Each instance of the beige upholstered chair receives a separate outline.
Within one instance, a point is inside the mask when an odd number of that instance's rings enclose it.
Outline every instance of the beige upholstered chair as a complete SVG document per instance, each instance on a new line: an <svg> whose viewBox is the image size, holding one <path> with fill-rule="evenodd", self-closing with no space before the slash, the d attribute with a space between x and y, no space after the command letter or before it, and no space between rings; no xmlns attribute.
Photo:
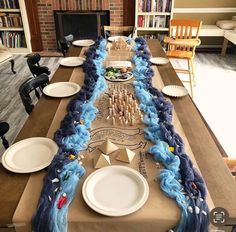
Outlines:
<svg viewBox="0 0 236 232"><path fill-rule="evenodd" d="M6 62L10 62L11 64L11 69L14 74L17 73L14 70L14 60L12 55L10 51L3 45L1 41L0 42L0 65L1 65Z"/></svg>

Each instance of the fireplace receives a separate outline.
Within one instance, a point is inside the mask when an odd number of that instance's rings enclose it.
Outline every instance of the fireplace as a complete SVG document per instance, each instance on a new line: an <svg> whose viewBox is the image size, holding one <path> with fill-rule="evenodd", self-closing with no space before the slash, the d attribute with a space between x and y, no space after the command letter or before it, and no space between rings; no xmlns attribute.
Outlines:
<svg viewBox="0 0 236 232"><path fill-rule="evenodd" d="M102 26L106 25L110 25L110 15L109 10L104 10L106 11L54 11L54 15L56 32L56 37L57 41L65 36L69 34L73 34L75 40L80 39L96 39L98 36L103 35L102 28Z"/></svg>

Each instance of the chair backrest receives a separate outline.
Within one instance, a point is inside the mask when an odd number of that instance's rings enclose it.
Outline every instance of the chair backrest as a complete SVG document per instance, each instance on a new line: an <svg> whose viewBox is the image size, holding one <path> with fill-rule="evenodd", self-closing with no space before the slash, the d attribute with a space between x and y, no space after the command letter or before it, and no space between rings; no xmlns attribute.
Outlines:
<svg viewBox="0 0 236 232"><path fill-rule="evenodd" d="M172 19L170 22L169 29L170 37L176 39L198 39L199 31L201 27L202 23L203 22L199 20L183 19ZM176 46L178 47L171 45L173 46L172 49L173 51L173 47L177 50L187 50L187 51L191 50L191 47L185 45L183 46ZM195 47L192 48L195 49Z"/></svg>
<svg viewBox="0 0 236 232"><path fill-rule="evenodd" d="M19 93L23 104L27 113L30 114L32 111L34 107L30 94L33 91L35 91L36 96L39 100L40 96L40 95L37 89L39 89L38 88L42 90L48 83L49 85L49 79L48 75L44 74L40 74L37 78L30 78L23 83L21 85L19 88Z"/></svg>
<svg viewBox="0 0 236 232"><path fill-rule="evenodd" d="M40 66L39 62L41 58L40 54L37 53L32 55L27 58L27 63L30 70L34 77L40 76L39 75L44 73L48 75L50 75L50 71L49 71L48 67L44 66Z"/></svg>
<svg viewBox="0 0 236 232"><path fill-rule="evenodd" d="M0 122L0 136L2 140L2 143L6 150L9 146L9 144L6 138L5 139L5 134L8 132L9 128L9 124L6 122Z"/></svg>
<svg viewBox="0 0 236 232"><path fill-rule="evenodd" d="M106 40L108 35L109 36L111 35L110 32L114 32L118 33L125 32L129 32L129 36L130 34L132 38L134 34L134 28L135 30L134 26L103 26L104 34Z"/></svg>
<svg viewBox="0 0 236 232"><path fill-rule="evenodd" d="M68 34L70 35L65 36L61 39L58 41L58 45L59 49L63 54L64 58L67 52L68 52L69 48L71 45L74 39L74 36L72 34Z"/></svg>

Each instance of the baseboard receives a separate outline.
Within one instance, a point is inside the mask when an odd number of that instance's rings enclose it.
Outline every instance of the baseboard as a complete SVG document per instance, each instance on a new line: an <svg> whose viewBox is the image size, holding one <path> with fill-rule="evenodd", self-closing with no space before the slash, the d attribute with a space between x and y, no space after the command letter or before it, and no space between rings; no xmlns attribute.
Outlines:
<svg viewBox="0 0 236 232"><path fill-rule="evenodd" d="M201 45L196 48L196 52L206 52L221 53L222 45ZM234 48L232 47L234 46L229 45L227 48L227 54L236 54L236 52Z"/></svg>

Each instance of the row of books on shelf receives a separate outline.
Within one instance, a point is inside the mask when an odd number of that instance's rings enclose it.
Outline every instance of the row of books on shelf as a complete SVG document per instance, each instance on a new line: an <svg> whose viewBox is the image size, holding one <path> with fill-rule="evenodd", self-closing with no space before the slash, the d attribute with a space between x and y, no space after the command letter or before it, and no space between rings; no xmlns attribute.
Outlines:
<svg viewBox="0 0 236 232"><path fill-rule="evenodd" d="M171 12L172 4L172 0L138 0L138 12Z"/></svg>
<svg viewBox="0 0 236 232"><path fill-rule="evenodd" d="M21 17L19 13L0 13L0 27L21 27L23 26Z"/></svg>
<svg viewBox="0 0 236 232"><path fill-rule="evenodd" d="M0 0L0 8L9 9L19 9L19 1L17 0Z"/></svg>
<svg viewBox="0 0 236 232"><path fill-rule="evenodd" d="M12 48L17 48L26 47L26 44L24 34L23 32L1 32L0 36L1 38L2 43L7 47Z"/></svg>
<svg viewBox="0 0 236 232"><path fill-rule="evenodd" d="M147 15L145 16L138 16L138 27L157 28L156 27L164 28L169 27L170 16L157 16L151 15Z"/></svg>

